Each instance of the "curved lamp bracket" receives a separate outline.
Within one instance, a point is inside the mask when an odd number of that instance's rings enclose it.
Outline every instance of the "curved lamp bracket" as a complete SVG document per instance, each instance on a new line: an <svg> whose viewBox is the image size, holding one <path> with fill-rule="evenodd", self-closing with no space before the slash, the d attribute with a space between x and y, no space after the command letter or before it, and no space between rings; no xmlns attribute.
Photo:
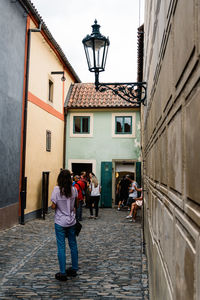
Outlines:
<svg viewBox="0 0 200 300"><path fill-rule="evenodd" d="M130 103L134 103L140 105L141 103L146 106L146 93L147 89L146 82L140 82L120 83L100 83L95 82L95 86L97 91L103 92L107 90L112 90L113 94L117 95L126 101Z"/></svg>
<svg viewBox="0 0 200 300"><path fill-rule="evenodd" d="M120 97L126 101L130 103L138 104L139 107L141 103L146 106L146 92L147 88L146 86L146 82L141 82L119 83L99 83L99 73L105 70L106 59L107 57L108 48L110 44L109 38L107 38L101 34L99 30L100 26L96 19L93 26L92 24L92 34L85 37L82 41L85 51L87 61L88 65L89 71L95 73L95 83L96 91L103 92L107 90L111 90L112 92Z"/></svg>

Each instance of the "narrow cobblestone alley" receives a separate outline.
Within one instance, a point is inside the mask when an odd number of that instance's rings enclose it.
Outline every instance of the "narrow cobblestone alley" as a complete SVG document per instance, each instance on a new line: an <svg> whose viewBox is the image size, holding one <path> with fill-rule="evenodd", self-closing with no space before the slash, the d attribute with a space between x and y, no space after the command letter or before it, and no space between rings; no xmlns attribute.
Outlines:
<svg viewBox="0 0 200 300"><path fill-rule="evenodd" d="M89 210L84 208L83 215L83 228L78 238L79 258L79 265L80 269L76 278L70 278L65 282L59 282L53 277L58 270L57 251L54 230L53 212L46 216L46 220L38 219L29 222L24 226L18 225L8 230L0 231L0 299L4 300L9 299L76 299L148 299L148 278L147 273L146 258L142 253L142 231L140 219L135 223L129 222L125 217L128 211L116 211L116 209L100 209L100 216L98 220L94 220L88 219ZM70 259L68 244L67 246L67 265L70 264L69 257Z"/></svg>

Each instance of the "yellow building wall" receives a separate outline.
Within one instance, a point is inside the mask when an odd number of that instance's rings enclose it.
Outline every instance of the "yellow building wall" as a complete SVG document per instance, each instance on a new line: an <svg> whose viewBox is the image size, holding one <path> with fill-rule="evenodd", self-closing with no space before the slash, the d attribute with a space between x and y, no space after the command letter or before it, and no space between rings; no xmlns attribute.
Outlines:
<svg viewBox="0 0 200 300"><path fill-rule="evenodd" d="M42 205L42 171L50 171L49 180L49 206L51 193L56 182L59 171L63 166L63 156L64 120L63 107L67 92L70 86L73 82L73 78L68 71L65 70L65 76L66 80L63 84L61 80L62 75L51 75L51 72L56 71L64 71L63 65L53 50L47 42L41 33L35 32L31 32L31 39L30 60L29 83L29 95L27 119L27 131L26 154L26 160L25 175L27 178L27 197L25 214L41 209ZM46 151L46 132L47 130L51 131L51 152ZM48 101L49 83L50 78L53 82L54 86L53 97L53 102ZM30 28L35 28L34 24L31 20Z"/></svg>
<svg viewBox="0 0 200 300"><path fill-rule="evenodd" d="M42 171L49 171L49 200L54 186L56 185L57 176L60 169L63 165L63 142L64 122L50 114L34 104L30 102L28 104L27 144L26 159L27 192L27 202L26 209L25 213L27 213L40 209L42 205ZM46 151L46 130L51 130L51 152Z"/></svg>
<svg viewBox="0 0 200 300"><path fill-rule="evenodd" d="M30 92L38 97L45 102L53 106L57 110L62 113L63 105L62 97L63 89L63 83L61 80L62 75L51 75L51 72L56 71L64 71L66 80L64 83L64 95L66 96L68 90L72 82L74 82L68 71L64 70L63 66L53 50L42 35L43 34L36 32L31 33L30 64L29 87ZM54 101L52 105L48 100L48 93L49 85L48 87L49 78L53 81L54 85ZM35 25L31 22L30 28L35 28Z"/></svg>

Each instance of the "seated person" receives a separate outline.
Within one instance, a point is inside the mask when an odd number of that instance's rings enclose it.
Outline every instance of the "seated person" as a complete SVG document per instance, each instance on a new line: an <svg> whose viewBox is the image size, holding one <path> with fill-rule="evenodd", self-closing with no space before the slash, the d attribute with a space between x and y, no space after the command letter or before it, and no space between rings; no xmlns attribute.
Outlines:
<svg viewBox="0 0 200 300"><path fill-rule="evenodd" d="M133 204L132 202L130 214L126 217L127 219L131 218L133 219L131 221L135 222L136 217L137 209L142 206L143 202L143 194L141 191L141 196L137 198L134 199L136 200Z"/></svg>
<svg viewBox="0 0 200 300"><path fill-rule="evenodd" d="M137 192L141 192L142 190L141 188L137 188L137 182L133 180L130 178L128 178L131 183L131 185L129 189L129 196L127 202L128 210L130 210L132 203L136 201L137 196Z"/></svg>

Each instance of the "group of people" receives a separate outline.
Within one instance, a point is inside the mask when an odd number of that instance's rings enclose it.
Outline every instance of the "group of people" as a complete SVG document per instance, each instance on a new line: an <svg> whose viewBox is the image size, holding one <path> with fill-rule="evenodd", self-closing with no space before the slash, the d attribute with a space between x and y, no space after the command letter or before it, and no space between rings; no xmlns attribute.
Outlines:
<svg viewBox="0 0 200 300"><path fill-rule="evenodd" d="M133 180L127 175L121 179L117 186L118 206L118 212L123 206L127 206L130 211L129 215L125 217L128 219L131 219L131 221L135 222L136 217L137 209L142 206L143 202L143 195L142 188L138 188L138 186L137 182ZM141 194L138 198L138 192L141 192Z"/></svg>
<svg viewBox="0 0 200 300"><path fill-rule="evenodd" d="M90 172L88 177L87 178L87 173L84 171L82 171L80 177L76 174L73 178L73 183L72 185L76 188L78 192L77 203L76 205L77 209L76 215L78 220L82 222L82 207L87 204L90 210L90 218L98 219L99 204L101 189L97 178L93 172ZM93 206L95 209L95 216L93 216Z"/></svg>
<svg viewBox="0 0 200 300"><path fill-rule="evenodd" d="M51 208L55 210L55 216L54 220L57 245L57 250L60 272L56 273L55 276L56 279L62 281L66 281L68 276L70 277L74 277L77 275L78 267L78 250L76 238L76 226L77 220L82 222L82 209L87 193L90 193L89 202L90 214L90 218L93 218L93 205L95 209L95 220L98 216L98 207L100 196L101 189L96 176L92 173L89 173L89 177L87 181L86 172L81 172L80 177L77 175L73 176L73 174L68 170L61 170L58 176L57 181L57 186L54 187L51 197L52 204ZM71 253L72 266L66 269L66 249L65 238L67 238Z"/></svg>

